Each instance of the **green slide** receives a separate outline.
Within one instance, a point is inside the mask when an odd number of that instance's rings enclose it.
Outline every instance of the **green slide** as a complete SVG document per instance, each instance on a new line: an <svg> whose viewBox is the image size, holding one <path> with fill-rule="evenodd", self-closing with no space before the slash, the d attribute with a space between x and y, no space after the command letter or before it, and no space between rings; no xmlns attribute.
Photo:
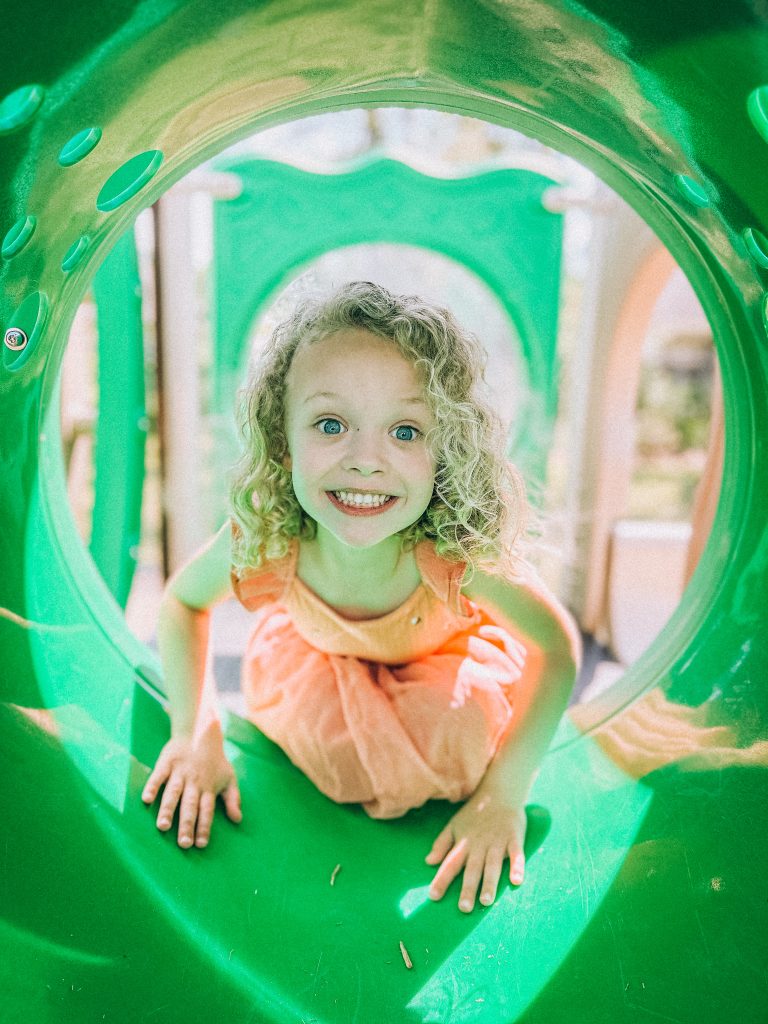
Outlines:
<svg viewBox="0 0 768 1024"><path fill-rule="evenodd" d="M768 1002L766 884L768 691L766 486L768 481L768 13L751 0L673 4L663 0L226 0L127 0L101 5L32 2L5 10L6 68L0 110L2 278L0 628L0 707L3 897L0 903L0 1020L5 1023L207 1021L295 1024L567 1024L763 1022ZM687 274L712 324L723 374L726 429L724 482L712 536L678 611L651 649L611 690L563 724L533 791L528 879L518 891L506 886L494 906L461 915L455 888L437 905L425 898L432 871L422 860L451 808L435 803L398 821L370 822L360 810L327 802L248 722L227 720L228 749L242 782L244 822L236 827L218 813L211 844L205 851L181 851L140 800L141 788L169 730L158 663L135 637L77 535L67 504L58 423L57 374L74 312L104 260L143 209L194 167L261 127L328 110L380 105L421 106L461 112L521 130L587 164L643 216Z"/></svg>

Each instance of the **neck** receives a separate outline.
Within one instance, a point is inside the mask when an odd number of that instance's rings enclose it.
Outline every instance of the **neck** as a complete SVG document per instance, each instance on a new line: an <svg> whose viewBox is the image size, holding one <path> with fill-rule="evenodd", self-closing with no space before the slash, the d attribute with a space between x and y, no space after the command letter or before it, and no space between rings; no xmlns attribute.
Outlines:
<svg viewBox="0 0 768 1024"><path fill-rule="evenodd" d="M318 562L331 577L342 578L347 580L364 579L368 585L390 580L395 573L401 558L401 541L397 534L388 537L371 547L362 548L349 546L343 543L318 524L317 534L313 544Z"/></svg>

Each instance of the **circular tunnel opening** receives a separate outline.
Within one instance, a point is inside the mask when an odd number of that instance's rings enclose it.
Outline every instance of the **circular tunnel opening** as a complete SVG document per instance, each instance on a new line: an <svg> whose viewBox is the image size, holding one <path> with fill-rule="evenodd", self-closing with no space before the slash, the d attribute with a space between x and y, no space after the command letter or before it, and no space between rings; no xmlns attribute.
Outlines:
<svg viewBox="0 0 768 1024"><path fill-rule="evenodd" d="M541 505L546 529L540 547L539 567L548 581L567 601L575 592L582 611L592 602L584 633L589 645L586 668L574 699L587 702L599 693L602 704L630 665L636 663L669 618L681 596L686 573L691 569L684 554L691 545L692 530L681 529L692 510L693 486L707 459L701 437L708 430L707 400L700 398L695 428L699 436L697 452L682 478L666 482L667 490L678 491L671 501L675 511L665 520L668 528L659 530L658 521L646 529L637 525L650 519L641 509L659 507L641 480L643 468L624 482L623 495L613 495L598 508L579 498L574 489L571 444L580 433L584 450L599 444L607 428L605 419L590 420L585 406L603 391L618 390L626 435L624 454L636 455L636 401L627 401L627 390L621 383L621 371L635 380L634 391L641 403L654 404L641 390L642 371L639 355L648 334L669 334L667 347L675 348L673 334L686 333L679 322L676 328L657 311L664 305L662 293L674 283L672 304L683 295L689 308L688 327L695 321L701 351L707 350L710 369L714 359L711 339L707 341L705 316L679 271L675 274L673 261L659 241L632 211L585 169L576 167L573 162L524 137L517 136L518 162L539 168L560 178L572 177L571 193L561 185L555 186L546 201L551 205L566 204L563 244L566 253L561 285L562 306L559 311L557 373L565 366L572 379L559 381L559 405L581 406L581 422L575 432L573 422L560 415L555 424L554 443L548 457ZM281 146L291 150L279 133L295 132L305 152L312 130L317 131L327 148L329 131L318 126L324 119L336 125L342 151L354 133L343 126L357 120L361 136L368 130L378 152L388 116L414 121L420 115L429 120L429 128L421 133L430 140L433 158L440 120L453 124L453 173L458 174L484 174L498 172L510 159L508 152L499 157L505 148L505 136L510 139L516 134L490 123L428 111L406 110L384 110L352 110L291 123L282 129L273 130L270 156L286 160L286 153L279 154ZM615 237L618 225L637 242L637 230L646 230L648 251L644 261L628 265L622 285L611 284L616 296L602 296L603 308L610 310L616 322L612 335L604 339L599 361L592 366L592 384L588 387L584 376L589 368L583 364L576 372L568 363L582 351L591 329L584 310L591 311L593 332L599 284L590 279L589 269L593 262L606 262L606 239ZM667 588L656 606L656 617L644 626L644 643L639 646L636 634L628 648L620 652L617 647L622 634L633 621L633 611L648 594L648 579L632 604L625 593L639 564L648 565L648 551L663 559L671 556L683 567L675 574L660 570L655 579ZM135 586L128 601L128 621L143 642L153 642L145 624L153 622L162 576L162 558L143 541L144 553L139 559L137 580L148 581L154 570L153 593ZM144 296L151 308L155 283L149 281L154 268L155 222L146 211L137 224L137 236L144 267ZM321 275L328 279L327 268L336 262L331 276L368 277L378 257L374 254L363 259L359 253L344 264L340 253L330 253L319 259L317 266L327 263ZM198 240L199 249L192 272L198 278L195 287L200 288L198 312L202 314L203 334L211 325L210 296L206 276L210 271L210 252L204 253L205 243ZM639 336L636 329L629 341L621 338L621 303L632 299L632 289L646 297L640 308L648 329ZM580 563L576 566L574 553L580 542L584 548L584 525L602 517L603 534L597 543L592 536L589 558L582 551ZM199 188L195 193L199 235L210 233L211 197ZM70 493L79 497L81 509L76 514L82 539L88 538L88 498L82 501L89 489L70 482ZM698 527L697 543L701 551L714 511L712 495ZM657 357L654 366L647 365L645 387L652 394L664 362ZM594 489L605 488L606 457L592 468ZM209 494L220 490L221 479L209 468L201 487ZM149 428L149 451L157 469L159 462L158 432ZM157 474L150 473L146 480L155 501L163 502ZM88 474L87 439L80 442L80 473ZM157 534L163 528L156 513L148 515L146 531ZM225 637L226 657L232 659L231 646L232 631L222 624L221 635ZM647 264L655 262L655 291L648 292ZM210 453L216 448L213 442L200 434L199 451ZM634 694L641 692L648 684L641 675L635 675ZM214 414L202 407L199 411L198 427ZM337 165L360 156L359 152L335 157ZM68 462L71 466L74 449L70 424ZM235 147L236 156L249 149L245 140ZM504 417L515 418L509 407L498 409ZM215 528L215 516L208 512L208 528ZM200 369L203 375L209 355L201 357ZM306 274L318 274L318 269L304 269ZM253 140L258 153L260 135ZM226 302L226 296L218 295L216 301ZM594 679L598 668L602 673L600 680ZM176 189L190 188L181 181ZM651 293L659 302L647 301ZM654 315L661 323L653 326ZM86 392L78 387L79 398ZM462 319L462 309L455 312ZM612 379L607 370L612 366ZM139 619L145 623L137 628Z"/></svg>

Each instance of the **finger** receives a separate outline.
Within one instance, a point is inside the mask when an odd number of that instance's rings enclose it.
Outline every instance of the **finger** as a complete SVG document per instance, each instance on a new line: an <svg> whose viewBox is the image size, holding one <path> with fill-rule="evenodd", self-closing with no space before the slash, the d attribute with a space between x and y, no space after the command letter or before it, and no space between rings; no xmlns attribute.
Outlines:
<svg viewBox="0 0 768 1024"><path fill-rule="evenodd" d="M480 901L483 905L488 906L494 902L503 865L505 850L494 847L487 851Z"/></svg>
<svg viewBox="0 0 768 1024"><path fill-rule="evenodd" d="M210 835L211 826L215 810L216 798L215 794L207 791L201 795L199 805L199 811L196 834L196 847L201 848L207 845Z"/></svg>
<svg viewBox="0 0 768 1024"><path fill-rule="evenodd" d="M518 641L507 635L504 644L504 650L506 654L518 669L522 669L525 665L527 658L527 652L525 647Z"/></svg>
<svg viewBox="0 0 768 1024"><path fill-rule="evenodd" d="M453 880L463 868L467 854L466 839L462 839L455 845L444 859L429 888L429 895L431 899L440 900Z"/></svg>
<svg viewBox="0 0 768 1024"><path fill-rule="evenodd" d="M466 864L458 906L461 911L468 913L473 910L477 891L483 870L484 860L485 860L483 852L471 854Z"/></svg>
<svg viewBox="0 0 768 1024"><path fill-rule="evenodd" d="M178 844L185 848L192 846L194 841L195 826L198 814L200 795L198 788L192 784L188 782L184 789L181 801L179 817Z"/></svg>
<svg viewBox="0 0 768 1024"><path fill-rule="evenodd" d="M172 773L170 778L166 783L158 814L157 825L162 830L168 830L171 826L176 808L183 790L183 776L176 773Z"/></svg>
<svg viewBox="0 0 768 1024"><path fill-rule="evenodd" d="M432 847L425 859L427 864L436 864L442 861L450 850L453 844L453 830L450 824L443 829L434 842Z"/></svg>
<svg viewBox="0 0 768 1024"><path fill-rule="evenodd" d="M237 783L232 781L223 792L223 798L227 815L233 822L239 822L242 820L241 801L240 792Z"/></svg>
<svg viewBox="0 0 768 1024"><path fill-rule="evenodd" d="M510 860L510 882L514 885L521 885L524 879L525 867L525 857L523 851L516 846L510 846L508 851Z"/></svg>
<svg viewBox="0 0 768 1024"><path fill-rule="evenodd" d="M158 792L160 787L167 779L170 771L169 766L165 763L159 761L149 776L142 792L142 800L151 804L154 800Z"/></svg>
<svg viewBox="0 0 768 1024"><path fill-rule="evenodd" d="M509 652L512 660L518 668L522 670L525 667L527 658L527 653L524 647L516 643L512 644Z"/></svg>

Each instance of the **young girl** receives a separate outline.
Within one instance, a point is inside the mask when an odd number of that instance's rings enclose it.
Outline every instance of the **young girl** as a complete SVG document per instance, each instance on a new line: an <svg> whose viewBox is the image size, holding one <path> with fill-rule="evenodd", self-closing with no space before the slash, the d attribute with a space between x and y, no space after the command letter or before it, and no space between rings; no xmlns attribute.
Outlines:
<svg viewBox="0 0 768 1024"><path fill-rule="evenodd" d="M171 736L146 784L142 798L150 804L164 784L157 826L167 831L180 802L178 845L207 845L218 793L232 821L241 821L239 790L212 702L205 699L203 682L210 607L233 594L256 615L243 663L242 686L250 718L335 802L360 802L371 817L396 817L432 798L466 801L438 836L425 860L438 868L429 893L436 900L463 870L460 909L493 902L506 857L513 885L523 882L526 796L570 695L580 654L578 634L568 614L527 569L514 548L527 516L523 484L506 460L500 424L478 393L483 351L447 311L368 283L353 283L321 303L307 303L277 329L245 394L242 419L247 445L231 491L232 520L167 582L157 633L171 707Z"/></svg>

